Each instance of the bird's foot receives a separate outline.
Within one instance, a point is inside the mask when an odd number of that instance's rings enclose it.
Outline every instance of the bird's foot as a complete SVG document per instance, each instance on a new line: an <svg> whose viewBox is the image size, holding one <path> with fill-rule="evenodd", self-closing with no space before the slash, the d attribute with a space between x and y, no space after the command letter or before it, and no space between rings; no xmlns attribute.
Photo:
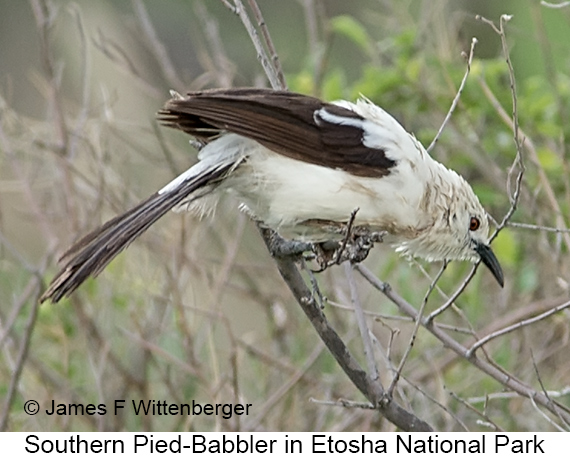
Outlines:
<svg viewBox="0 0 570 457"><path fill-rule="evenodd" d="M375 244L382 242L385 232L372 230L366 226L353 226L356 209L347 224L338 230L337 234L343 237L341 241L327 241L319 243L314 243L292 240L287 240L271 230L269 248L272 255L281 258L290 257L307 261L314 261L319 265L318 269L312 271L316 273L323 271L331 266L340 264L346 261L357 263L364 261Z"/></svg>
<svg viewBox="0 0 570 457"><path fill-rule="evenodd" d="M374 244L382 242L385 232L371 231L365 227L354 227L351 232L346 234L344 239L339 242L328 242L316 244L313 247L314 258L320 268L314 272L321 272L331 266L340 264L346 261L353 263L359 263L366 259Z"/></svg>
<svg viewBox="0 0 570 457"><path fill-rule="evenodd" d="M292 257L296 258L301 257L305 253L313 249L313 243L291 240L287 240L278 235L276 232L272 232L271 241L269 247L271 254L276 257Z"/></svg>
<svg viewBox="0 0 570 457"><path fill-rule="evenodd" d="M339 253L339 261L336 263L341 263L347 260L353 263L359 263L366 259L370 251L374 247L374 243L381 243L383 240L384 232L372 232L367 229L360 231L357 229L343 251Z"/></svg>

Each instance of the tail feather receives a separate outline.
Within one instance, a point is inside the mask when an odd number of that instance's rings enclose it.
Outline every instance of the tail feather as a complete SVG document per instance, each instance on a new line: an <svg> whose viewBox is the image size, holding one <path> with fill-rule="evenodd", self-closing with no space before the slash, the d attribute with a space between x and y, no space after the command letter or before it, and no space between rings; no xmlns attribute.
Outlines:
<svg viewBox="0 0 570 457"><path fill-rule="evenodd" d="M97 276L116 256L167 212L189 197L193 193L207 185L217 182L235 167L237 163L230 163L226 162L189 178L166 192L157 192L125 213L113 218L78 241L65 253L59 261L65 264L51 282L49 286L40 299L41 303L50 299L53 303L70 294L88 278Z"/></svg>

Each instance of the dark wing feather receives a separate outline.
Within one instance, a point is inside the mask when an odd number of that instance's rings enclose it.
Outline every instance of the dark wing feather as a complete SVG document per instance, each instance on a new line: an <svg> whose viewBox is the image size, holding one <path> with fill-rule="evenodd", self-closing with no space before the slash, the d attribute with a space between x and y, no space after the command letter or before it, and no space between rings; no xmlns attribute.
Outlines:
<svg viewBox="0 0 570 457"><path fill-rule="evenodd" d="M223 132L232 132L252 139L274 151L294 159L331 168L341 169L358 176L369 177L381 177L387 175L396 162L387 158L383 150L366 147L363 143L363 130L356 126L331 123L320 118L315 122L315 113L323 107L330 114L351 119L363 120L361 116L351 110L332 104L323 102L316 98L290 92L265 89L242 88L238 89L221 89L189 93L186 97L176 97L170 100L159 113L159 120L165 125L180 129L206 142Z"/></svg>
<svg viewBox="0 0 570 457"><path fill-rule="evenodd" d="M70 294L89 277L98 275L117 255L161 217L195 191L222 178L235 164L229 164L211 170L182 183L174 190L160 194L156 193L130 210L110 220L78 241L59 260L65 264L51 282L47 289L40 298L41 302L48 300L58 302L61 298Z"/></svg>

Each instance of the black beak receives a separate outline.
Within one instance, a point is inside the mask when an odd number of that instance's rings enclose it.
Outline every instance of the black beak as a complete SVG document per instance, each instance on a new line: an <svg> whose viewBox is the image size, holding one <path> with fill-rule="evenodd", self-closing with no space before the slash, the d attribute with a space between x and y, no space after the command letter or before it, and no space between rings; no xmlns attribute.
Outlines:
<svg viewBox="0 0 570 457"><path fill-rule="evenodd" d="M481 243L477 243L474 250L478 253L481 258L481 260L489 269L502 288L504 285L504 278L503 274L502 269L496 257L490 247L486 245Z"/></svg>

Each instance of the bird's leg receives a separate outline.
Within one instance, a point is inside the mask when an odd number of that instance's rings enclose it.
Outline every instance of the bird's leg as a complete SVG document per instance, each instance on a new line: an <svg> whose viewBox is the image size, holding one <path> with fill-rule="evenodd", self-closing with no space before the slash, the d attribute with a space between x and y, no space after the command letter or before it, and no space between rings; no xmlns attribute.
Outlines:
<svg viewBox="0 0 570 457"><path fill-rule="evenodd" d="M365 227L356 227L350 235L347 242L329 242L314 245L313 250L315 254L315 259L321 268L313 272L321 272L333 265L337 265L347 261L354 263L359 263L365 260L375 243L379 243L383 241L384 232L372 231ZM334 243L334 248L330 245Z"/></svg>
<svg viewBox="0 0 570 457"><path fill-rule="evenodd" d="M347 224L340 229L339 233L343 235L342 242L329 242L316 245L313 249L316 255L316 259L320 266L320 272L331 266L348 260L352 263L358 263L363 261L368 255L375 243L382 242L385 232L371 231L370 227L362 226L355 226L354 223L356 215L359 209L357 208L352 212Z"/></svg>
<svg viewBox="0 0 570 457"><path fill-rule="evenodd" d="M348 259L346 253L348 252L347 247L351 244L351 240L353 235L353 228L355 217L360 208L356 208L352 212L347 224L339 228L338 233L343 235L341 242L333 241L328 241L323 243L315 244L313 251L315 255L315 259L320 266L320 270L314 270L314 272L321 272L333 265L337 265Z"/></svg>
<svg viewBox="0 0 570 457"><path fill-rule="evenodd" d="M313 249L313 244L311 243L292 240L287 240L283 238L274 231L272 231L270 235L270 242L269 249L272 256L279 257L293 257L297 258L302 256L302 254Z"/></svg>
<svg viewBox="0 0 570 457"><path fill-rule="evenodd" d="M342 241L327 241L320 243L313 243L294 240L286 240L274 231L260 225L260 230L270 232L270 241L269 248L272 255L276 257L292 257L296 260L315 260L320 267L312 273L319 273L331 266L340 264L347 260L353 263L358 263L364 260L376 242L381 242L384 232L372 231L368 226L355 226L354 222L359 208L356 208L351 214L347 224L327 225L329 231L336 236L342 236Z"/></svg>

